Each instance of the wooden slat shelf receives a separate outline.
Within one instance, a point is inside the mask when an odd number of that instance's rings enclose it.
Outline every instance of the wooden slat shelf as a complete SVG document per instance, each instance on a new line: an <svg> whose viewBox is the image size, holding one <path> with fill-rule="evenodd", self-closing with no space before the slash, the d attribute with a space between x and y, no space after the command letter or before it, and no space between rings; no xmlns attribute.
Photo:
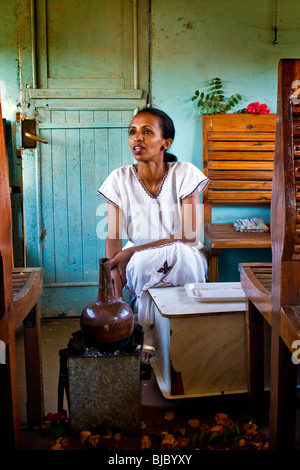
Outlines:
<svg viewBox="0 0 300 470"><path fill-rule="evenodd" d="M249 206L253 207L270 206L272 195L272 183L275 140L276 115L224 114L226 115L209 115L203 116L203 171L210 180L210 184L203 195L205 235L205 244L209 251L209 281L218 282L218 260L222 249L243 248L271 248L270 233L243 233L235 232L232 224L212 223L212 212L216 206Z"/></svg>

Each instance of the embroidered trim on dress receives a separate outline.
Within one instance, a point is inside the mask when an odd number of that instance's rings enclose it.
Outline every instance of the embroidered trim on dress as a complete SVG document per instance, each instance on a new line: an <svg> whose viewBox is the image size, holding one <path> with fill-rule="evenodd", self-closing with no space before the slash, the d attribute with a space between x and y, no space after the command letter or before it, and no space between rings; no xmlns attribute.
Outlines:
<svg viewBox="0 0 300 470"><path fill-rule="evenodd" d="M110 199L104 194L102 192L98 191L98 193L102 196L108 201L117 207L120 208L120 206Z"/></svg>
<svg viewBox="0 0 300 470"><path fill-rule="evenodd" d="M144 184L140 179L138 175L137 171L134 165L133 163L132 168L136 177L138 181L141 185L147 194L153 199L157 199L161 192L169 170L169 165L167 161L166 171L162 181L159 189L156 195L155 196L150 193Z"/></svg>
<svg viewBox="0 0 300 470"><path fill-rule="evenodd" d="M186 196L180 199L183 200L187 198L192 195L195 191L199 188L199 194L200 193L204 191L208 185L210 181L207 177L206 179L200 182L193 191ZM201 186L200 189L199 186L203 185L204 182L205 184L203 188Z"/></svg>

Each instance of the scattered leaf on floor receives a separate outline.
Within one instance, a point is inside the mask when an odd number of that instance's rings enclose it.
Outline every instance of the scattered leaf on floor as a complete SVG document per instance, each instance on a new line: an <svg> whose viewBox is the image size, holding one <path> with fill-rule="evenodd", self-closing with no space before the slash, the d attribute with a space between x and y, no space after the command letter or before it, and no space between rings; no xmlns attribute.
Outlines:
<svg viewBox="0 0 300 470"><path fill-rule="evenodd" d="M196 428L200 426L200 421L198 419L194 418L188 420L188 425L194 428Z"/></svg>
<svg viewBox="0 0 300 470"><path fill-rule="evenodd" d="M89 437L91 436L91 432L89 431L81 431L80 436L80 441L82 445L84 445Z"/></svg>
<svg viewBox="0 0 300 470"><path fill-rule="evenodd" d="M165 421L166 420L169 420L170 421L174 419L175 415L176 414L172 411L167 411L164 416Z"/></svg>
<svg viewBox="0 0 300 470"><path fill-rule="evenodd" d="M150 449L152 442L150 438L148 437L150 436L143 436L141 442L141 448L142 450L146 449Z"/></svg>

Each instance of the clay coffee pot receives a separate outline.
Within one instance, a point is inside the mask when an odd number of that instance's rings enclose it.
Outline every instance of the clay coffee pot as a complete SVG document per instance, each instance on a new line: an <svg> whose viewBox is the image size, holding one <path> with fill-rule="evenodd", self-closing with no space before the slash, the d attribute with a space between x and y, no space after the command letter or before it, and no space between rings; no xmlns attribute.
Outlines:
<svg viewBox="0 0 300 470"><path fill-rule="evenodd" d="M110 258L101 258L99 261L99 281L98 296L96 300L85 307L81 313L80 324L84 336L85 342L88 347L95 347L102 351L112 352L127 344L132 334L134 325L133 313L129 305L115 296L111 275Z"/></svg>

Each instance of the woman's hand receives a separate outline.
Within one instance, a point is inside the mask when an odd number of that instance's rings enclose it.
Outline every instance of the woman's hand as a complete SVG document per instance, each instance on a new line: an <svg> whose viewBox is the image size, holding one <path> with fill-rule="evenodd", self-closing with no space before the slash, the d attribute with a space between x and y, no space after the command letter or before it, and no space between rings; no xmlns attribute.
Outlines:
<svg viewBox="0 0 300 470"><path fill-rule="evenodd" d="M121 277L117 268L112 268L114 269L111 269L112 282L113 282L115 296L120 299L123 298L123 286Z"/></svg>
<svg viewBox="0 0 300 470"><path fill-rule="evenodd" d="M131 258L134 252L134 250L130 248L128 248L118 252L111 260L111 269L117 269L119 274L120 275L123 287L126 283L126 269L127 265Z"/></svg>

